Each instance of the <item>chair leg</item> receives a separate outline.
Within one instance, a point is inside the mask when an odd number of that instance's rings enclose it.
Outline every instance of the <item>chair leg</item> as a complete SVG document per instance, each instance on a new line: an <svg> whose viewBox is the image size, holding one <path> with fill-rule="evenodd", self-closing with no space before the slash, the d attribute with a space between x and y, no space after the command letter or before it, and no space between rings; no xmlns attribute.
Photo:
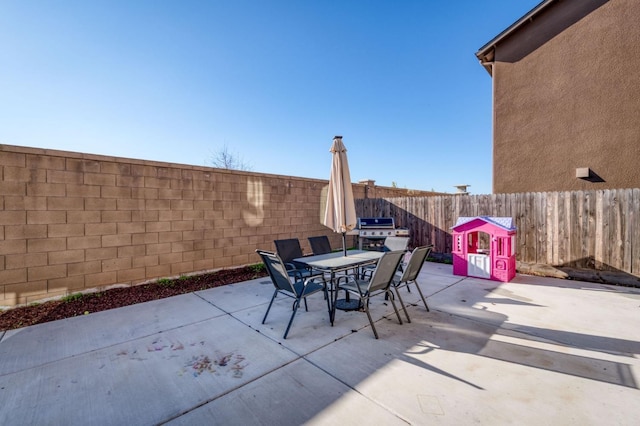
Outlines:
<svg viewBox="0 0 640 426"><path fill-rule="evenodd" d="M401 306L405 314L408 323L412 323L411 322L406 306L403 301L400 295L399 287L395 287L395 291Z"/></svg>
<svg viewBox="0 0 640 426"><path fill-rule="evenodd" d="M429 312L430 310L428 306L425 298L422 292L418 283L414 279L414 284L415 284L421 297L427 311Z"/></svg>
<svg viewBox="0 0 640 426"><path fill-rule="evenodd" d="M369 311L368 304L368 297L367 299L367 303L364 303L364 309L368 318L370 324L372 328L374 335L376 339L379 339L379 337L373 321Z"/></svg>
<svg viewBox="0 0 640 426"><path fill-rule="evenodd" d="M262 324L264 324L268 315L268 314L277 295L278 291L279 290L275 290L272 297L267 310L264 317L262 321Z"/></svg>
<svg viewBox="0 0 640 426"><path fill-rule="evenodd" d="M295 316L298 308L300 304L300 299L296 299L296 301L294 303L294 308L290 319L288 325L284 334L283 339L286 339L289 331L290 329Z"/></svg>
<svg viewBox="0 0 640 426"><path fill-rule="evenodd" d="M336 309L336 303L338 299L339 295L340 288L337 286L332 290L331 295L331 311L330 318L331 326L333 326L335 321ZM348 295L348 291L345 290L345 291ZM335 292L335 296L334 294L333 292Z"/></svg>
<svg viewBox="0 0 640 426"><path fill-rule="evenodd" d="M324 291L324 295L325 299L327 302L327 307L329 315L330 323L332 318L331 316L332 314L331 303L329 297L328 291L326 287L325 287Z"/></svg>
<svg viewBox="0 0 640 426"><path fill-rule="evenodd" d="M401 324L403 323L398 310L395 303L393 294L389 288L387 291L390 295L390 299L395 312L399 322L399 324Z"/></svg>

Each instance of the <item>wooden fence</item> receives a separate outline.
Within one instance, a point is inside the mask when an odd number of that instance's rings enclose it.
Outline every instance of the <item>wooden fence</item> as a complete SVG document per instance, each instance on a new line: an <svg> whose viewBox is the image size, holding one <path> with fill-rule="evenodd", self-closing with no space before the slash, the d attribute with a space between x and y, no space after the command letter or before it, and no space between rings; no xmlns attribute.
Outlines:
<svg viewBox="0 0 640 426"><path fill-rule="evenodd" d="M463 195L374 199L361 199L356 201L356 210L361 217L395 217L396 226L409 228L411 233L411 245L434 244L434 252L450 254L452 246L450 230L459 216L502 216L514 218L518 229L517 244L517 258L519 262L573 268L620 272L640 276L640 189L618 189L614 190L478 195Z"/></svg>

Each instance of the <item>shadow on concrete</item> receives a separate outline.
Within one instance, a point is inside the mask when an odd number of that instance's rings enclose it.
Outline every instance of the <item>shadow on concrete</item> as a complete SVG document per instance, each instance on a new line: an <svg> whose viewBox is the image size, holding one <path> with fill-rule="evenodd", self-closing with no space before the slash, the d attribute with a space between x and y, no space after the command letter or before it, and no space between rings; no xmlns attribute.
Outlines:
<svg viewBox="0 0 640 426"><path fill-rule="evenodd" d="M518 272L525 274L551 277L556 278L567 279L597 283L640 288L640 277L618 269L605 263L596 261L595 256L588 256L573 260L557 265L552 265L517 262L517 268Z"/></svg>
<svg viewBox="0 0 640 426"><path fill-rule="evenodd" d="M585 356L568 353L572 351L586 351L633 358L640 353L640 342L636 341L509 323L506 315L473 306L484 304L504 304L546 308L542 305L500 298L470 298L461 303L472 306L463 312L449 314L445 311L439 311L437 306L424 318L434 332L429 334L428 343L417 342L420 352L425 353L436 349L441 350L466 353L553 372L638 389L630 364L613 361L603 358L594 358L592 354ZM404 351L399 358L434 372L450 376L448 372L441 372L431 366L409 358L416 353L416 347L412 346ZM451 327L451 315L458 317L458 327ZM471 382L468 378L455 378L477 388L481 388Z"/></svg>

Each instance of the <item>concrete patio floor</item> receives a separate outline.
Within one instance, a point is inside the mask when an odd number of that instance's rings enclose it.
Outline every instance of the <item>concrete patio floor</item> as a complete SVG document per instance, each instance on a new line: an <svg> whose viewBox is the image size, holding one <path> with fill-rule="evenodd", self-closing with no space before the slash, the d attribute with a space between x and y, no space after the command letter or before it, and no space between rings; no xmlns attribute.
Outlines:
<svg viewBox="0 0 640 426"><path fill-rule="evenodd" d="M427 313L415 290L405 296L412 322L399 325L389 302L380 297L370 305L381 338L376 341L364 313L337 311L335 326L331 327L321 293L309 298L309 311L299 310L287 340L281 339L291 310L291 298L277 298L265 325L260 324L273 290L268 277L161 300L0 333L0 425L215 425L375 424L380 425L432 424L635 425L640 417L640 289L520 275L507 284L452 275L451 265L426 263L419 280L432 310Z"/></svg>

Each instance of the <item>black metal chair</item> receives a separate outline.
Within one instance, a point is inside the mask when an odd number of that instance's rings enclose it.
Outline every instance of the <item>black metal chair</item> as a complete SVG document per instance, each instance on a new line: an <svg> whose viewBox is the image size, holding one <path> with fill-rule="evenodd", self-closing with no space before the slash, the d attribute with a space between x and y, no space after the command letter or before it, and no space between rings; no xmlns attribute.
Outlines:
<svg viewBox="0 0 640 426"><path fill-rule="evenodd" d="M314 255L326 254L332 251L331 247L330 242L327 236L316 236L314 237L308 237L308 240Z"/></svg>
<svg viewBox="0 0 640 426"><path fill-rule="evenodd" d="M403 250L395 251L385 252L378 262L370 277L364 278L360 278L358 274L352 274L339 277L337 282L338 290L345 290L350 294L360 298L361 306L366 313L376 339L378 339L378 334L371 316L369 309L369 299L374 296L384 293L388 295L400 324L402 324L402 320L399 313L394 300L393 294L390 289L394 277L405 253ZM334 318L335 312L335 304L332 308L332 318Z"/></svg>
<svg viewBox="0 0 640 426"><path fill-rule="evenodd" d="M399 289L405 286L410 293L410 284L414 283L418 291L427 311L429 311L429 307L417 281L417 278L424 264L426 259L433 248L433 245L416 247L412 253L409 261L405 268L401 277L396 276L392 284L394 288L399 301L403 309L408 322L410 323L411 321L405 305L400 295Z"/></svg>
<svg viewBox="0 0 640 426"><path fill-rule="evenodd" d="M276 252L284 263L291 276L297 276L300 278L312 275L312 272L307 266L294 261L293 259L303 257L303 253L298 238L293 238L289 239L273 240L276 248Z"/></svg>
<svg viewBox="0 0 640 426"><path fill-rule="evenodd" d="M305 308L308 312L306 297L318 292L322 291L327 302L327 309L330 316L332 313L325 283L322 275L313 275L302 278L298 276L291 276L282 259L275 253L260 250L256 250L264 263L275 289L267 310L261 324L265 323L273 303L279 293L283 294L294 299L292 314L284 334L283 338L286 339L299 306L301 301L304 300Z"/></svg>

